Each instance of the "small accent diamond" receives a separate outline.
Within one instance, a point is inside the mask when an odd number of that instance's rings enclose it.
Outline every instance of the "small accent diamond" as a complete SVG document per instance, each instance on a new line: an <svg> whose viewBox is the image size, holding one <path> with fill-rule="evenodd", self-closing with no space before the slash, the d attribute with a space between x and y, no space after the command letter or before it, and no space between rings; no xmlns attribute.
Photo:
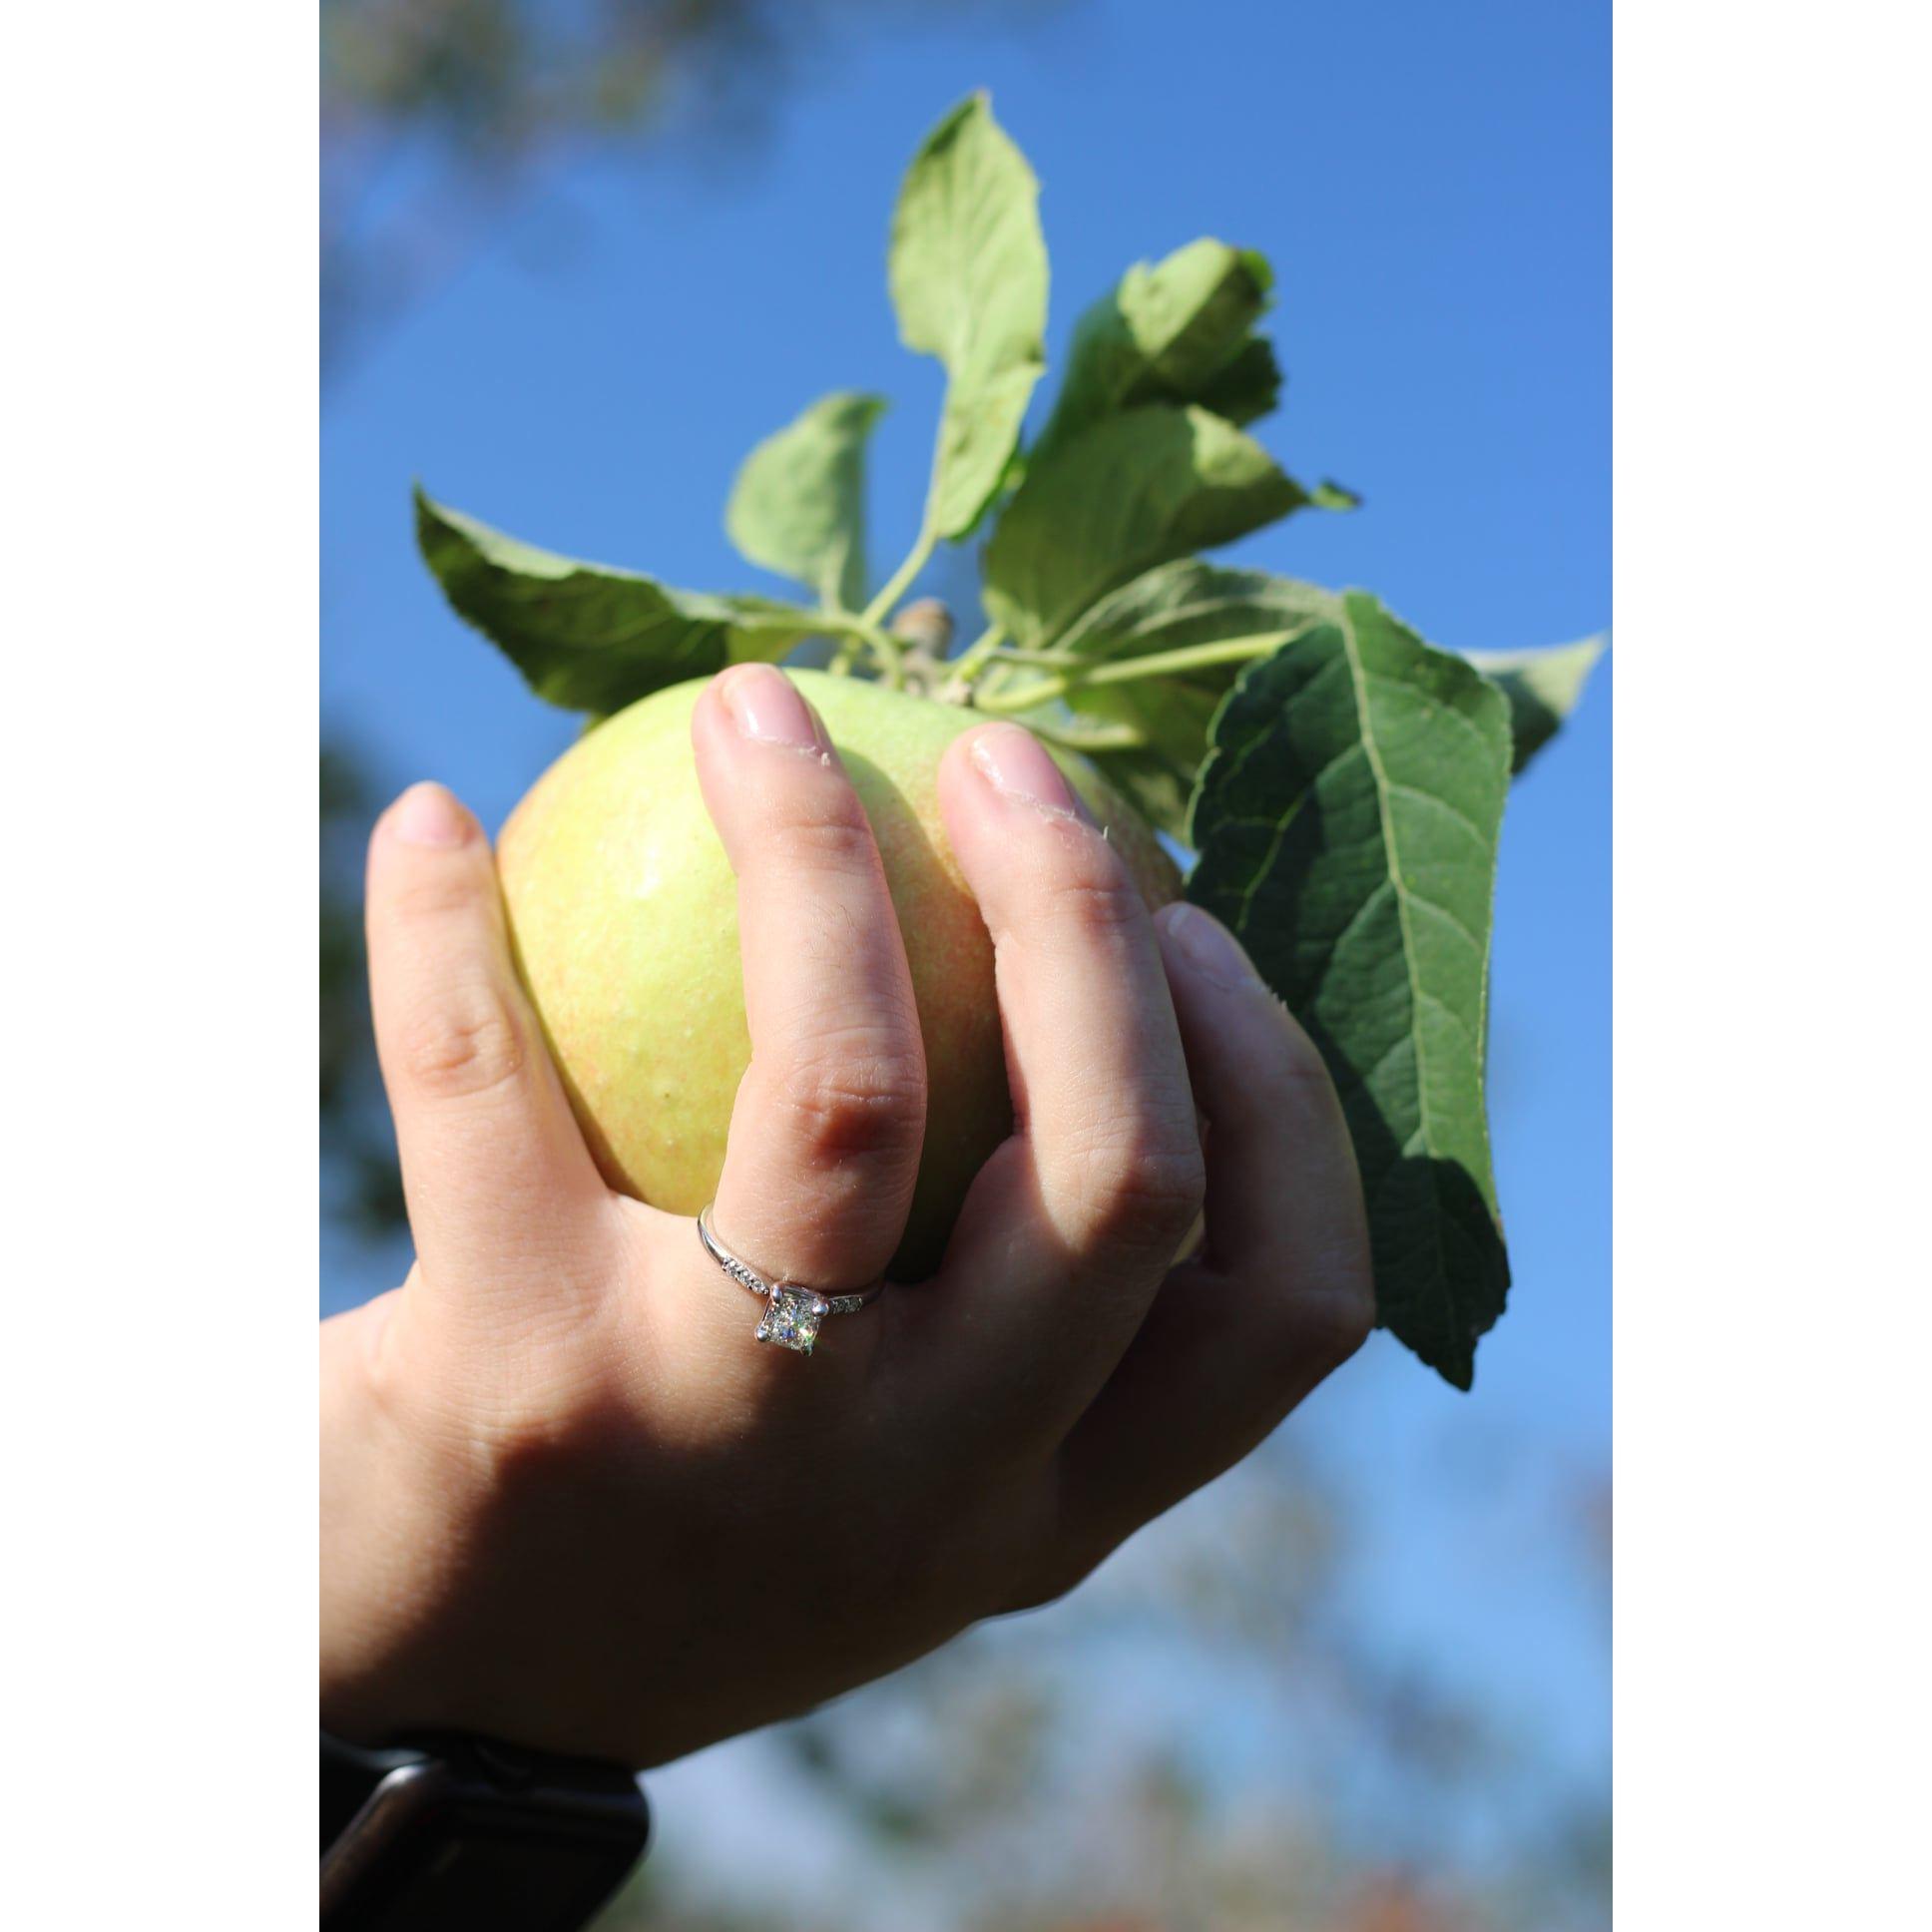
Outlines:
<svg viewBox="0 0 1932 1932"><path fill-rule="evenodd" d="M780 1286L773 1289L767 1309L756 1330L756 1340L773 1342L801 1353L810 1354L823 1317L829 1312L829 1303L822 1297L807 1289Z"/></svg>

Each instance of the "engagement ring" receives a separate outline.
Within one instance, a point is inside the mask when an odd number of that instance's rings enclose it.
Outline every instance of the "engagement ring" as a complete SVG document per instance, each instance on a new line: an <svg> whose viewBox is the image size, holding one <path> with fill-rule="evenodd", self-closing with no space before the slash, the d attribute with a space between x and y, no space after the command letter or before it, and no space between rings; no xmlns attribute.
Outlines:
<svg viewBox="0 0 1932 1932"><path fill-rule="evenodd" d="M771 1342L807 1355L811 1352L822 1321L827 1315L857 1313L873 1301L885 1290L883 1281L859 1293L826 1295L794 1281L769 1279L722 1243L712 1224L710 1205L698 1215L698 1233L707 1253L728 1277L767 1303L755 1332L757 1342Z"/></svg>

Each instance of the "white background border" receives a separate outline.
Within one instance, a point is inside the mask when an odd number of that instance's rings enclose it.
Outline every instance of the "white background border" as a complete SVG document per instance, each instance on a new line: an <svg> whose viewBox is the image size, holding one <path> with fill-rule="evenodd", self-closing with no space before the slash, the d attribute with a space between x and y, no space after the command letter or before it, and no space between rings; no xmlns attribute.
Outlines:
<svg viewBox="0 0 1932 1932"><path fill-rule="evenodd" d="M1617 21L1618 1302L1618 1884L1626 1925L1649 1928L1907 1923L1923 1909L1931 1307L1925 1232L1932 596L1926 293L1928 58L1923 12L1858 0L1830 7L1627 0ZM5 800L6 1918L19 1925L293 1926L310 1922L315 1259L316 50L311 12L239 0L196 7L17 8L0 77L12 296L8 303L6 697L0 705L0 799Z"/></svg>
<svg viewBox="0 0 1932 1932"><path fill-rule="evenodd" d="M1932 605L1928 567L1927 15L1905 5L1626 0L1616 28L1616 1594L1617 1899L1627 1927L1891 1927L1924 1915L1928 1597L1926 1391L1932 1360L1932 1267L1925 1242L1927 1026L1932 954L1927 778L1932 772Z"/></svg>
<svg viewBox="0 0 1932 1932"><path fill-rule="evenodd" d="M6 236L4 687L0 687L5 1175L0 1260L0 1484L4 1484L0 1919L15 1927L282 1928L313 1924L314 1321L316 1250L317 50L313 9L255 0L11 7L0 64L0 164Z"/></svg>

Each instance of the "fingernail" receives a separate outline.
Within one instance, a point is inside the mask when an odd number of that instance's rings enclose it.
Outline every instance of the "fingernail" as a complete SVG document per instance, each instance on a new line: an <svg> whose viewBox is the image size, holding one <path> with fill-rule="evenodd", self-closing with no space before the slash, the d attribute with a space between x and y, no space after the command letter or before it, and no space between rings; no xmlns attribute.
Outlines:
<svg viewBox="0 0 1932 1932"><path fill-rule="evenodd" d="M983 728L974 738L969 753L978 770L1002 796L1059 816L1091 821L1083 805L1056 763L1038 740L1021 725L1001 724Z"/></svg>
<svg viewBox="0 0 1932 1932"><path fill-rule="evenodd" d="M468 842L473 822L452 794L440 784L424 781L413 786L400 797L391 811L391 830L399 840L414 845L434 847L456 847Z"/></svg>
<svg viewBox="0 0 1932 1932"><path fill-rule="evenodd" d="M757 665L735 668L721 682L722 699L742 735L767 743L808 750L826 749L809 707L794 685L772 666Z"/></svg>
<svg viewBox="0 0 1932 1932"><path fill-rule="evenodd" d="M1260 984L1258 973L1234 937L1211 915L1184 901L1164 909L1158 919L1191 966L1208 980L1232 991Z"/></svg>

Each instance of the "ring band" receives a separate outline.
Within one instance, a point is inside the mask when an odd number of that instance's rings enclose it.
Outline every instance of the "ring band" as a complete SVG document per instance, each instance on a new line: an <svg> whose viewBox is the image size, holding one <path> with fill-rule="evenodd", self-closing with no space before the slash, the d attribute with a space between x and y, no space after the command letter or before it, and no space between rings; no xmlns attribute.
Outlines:
<svg viewBox="0 0 1932 1932"><path fill-rule="evenodd" d="M767 1277L724 1244L712 1223L712 1205L708 1205L697 1217L698 1234L706 1251L726 1276L765 1301L765 1311L754 1333L757 1341L774 1343L806 1355L811 1352L822 1321L827 1315L857 1313L881 1295L886 1284L882 1281L861 1292L827 1296L801 1283Z"/></svg>

